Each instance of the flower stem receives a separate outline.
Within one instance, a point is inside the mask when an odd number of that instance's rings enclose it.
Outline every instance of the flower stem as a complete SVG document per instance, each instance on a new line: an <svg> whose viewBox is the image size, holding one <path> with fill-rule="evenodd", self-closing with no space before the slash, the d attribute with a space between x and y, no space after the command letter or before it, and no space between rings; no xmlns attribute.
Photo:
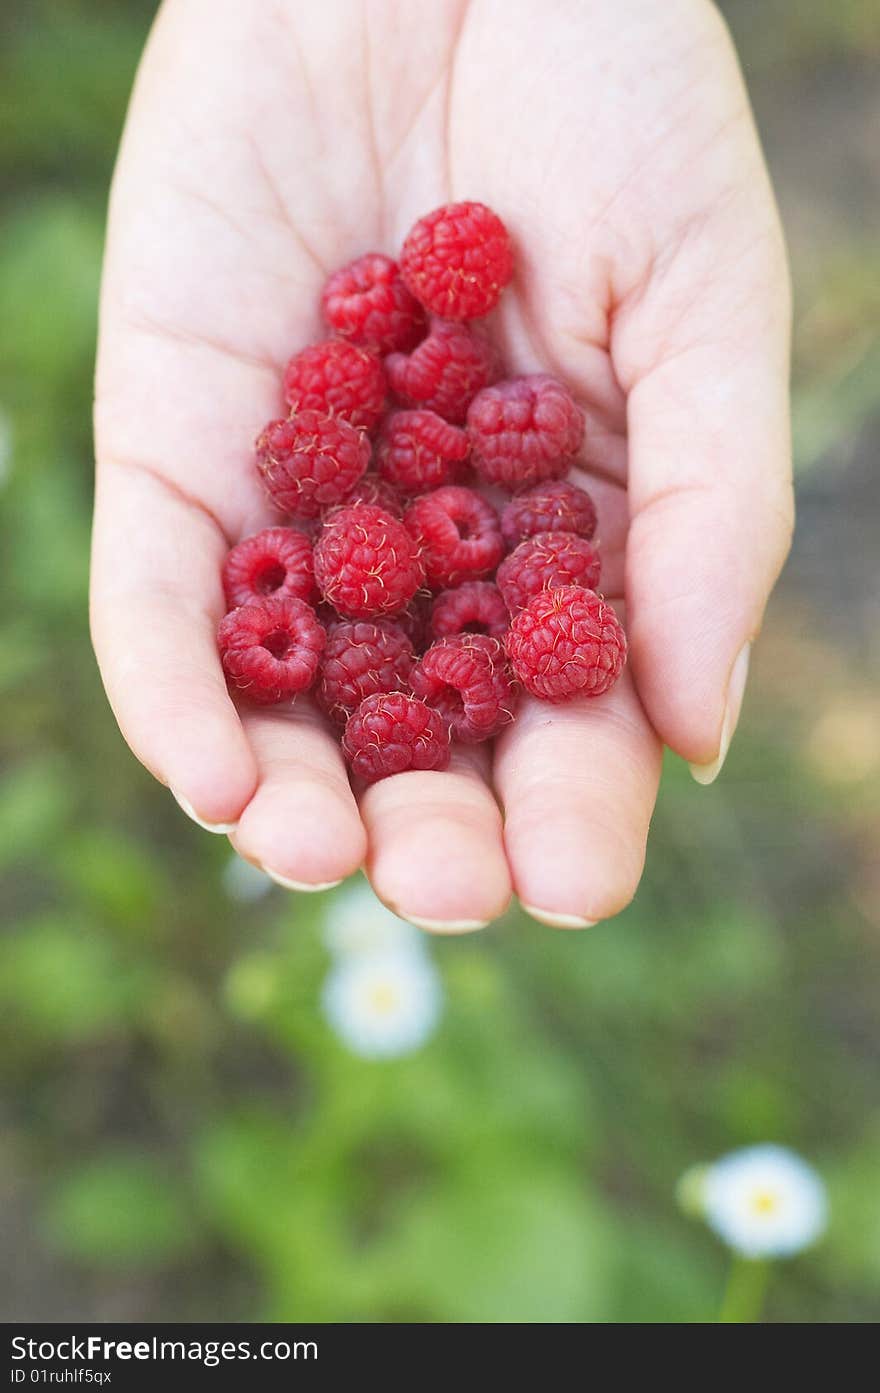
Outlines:
<svg viewBox="0 0 880 1393"><path fill-rule="evenodd" d="M771 1268L768 1262L748 1259L741 1256L734 1256L732 1262L718 1317L718 1323L756 1323L760 1317L769 1281Z"/></svg>

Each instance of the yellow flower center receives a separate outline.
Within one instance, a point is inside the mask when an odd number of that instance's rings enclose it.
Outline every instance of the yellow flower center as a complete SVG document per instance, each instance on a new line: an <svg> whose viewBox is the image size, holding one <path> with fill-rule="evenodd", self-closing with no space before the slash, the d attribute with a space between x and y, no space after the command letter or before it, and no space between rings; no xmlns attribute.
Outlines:
<svg viewBox="0 0 880 1393"><path fill-rule="evenodd" d="M771 1215L778 1210L780 1203L779 1193L768 1190L756 1190L751 1199L751 1208L756 1215L765 1216Z"/></svg>
<svg viewBox="0 0 880 1393"><path fill-rule="evenodd" d="M378 1015L387 1015L394 1011L398 1003L398 995L395 989L387 983L380 983L372 988L370 995L370 1002L373 1009Z"/></svg>

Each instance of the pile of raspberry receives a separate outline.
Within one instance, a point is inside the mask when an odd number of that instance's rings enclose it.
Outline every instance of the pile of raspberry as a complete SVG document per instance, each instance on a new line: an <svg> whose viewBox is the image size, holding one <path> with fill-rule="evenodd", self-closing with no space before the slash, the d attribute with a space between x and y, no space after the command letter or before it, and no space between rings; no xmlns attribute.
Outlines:
<svg viewBox="0 0 880 1393"><path fill-rule="evenodd" d="M286 522L248 537L231 550L222 569L228 611L217 636L229 686L255 703L282 703L309 689L338 733L352 774L368 783L405 770L446 768L452 739L471 743L491 739L514 720L520 688L546 703L600 695L612 687L626 660L626 638L613 610L597 591L602 563L593 539L598 519L590 494L565 479L584 439L585 418L566 387L546 374L507 378L480 318L494 308L513 273L512 243L501 219L481 202L442 206L414 224L398 261L370 252L331 275L322 292L322 313L332 336L293 355L284 371L283 392L287 414L267 424L256 441L256 465L271 500Z"/></svg>

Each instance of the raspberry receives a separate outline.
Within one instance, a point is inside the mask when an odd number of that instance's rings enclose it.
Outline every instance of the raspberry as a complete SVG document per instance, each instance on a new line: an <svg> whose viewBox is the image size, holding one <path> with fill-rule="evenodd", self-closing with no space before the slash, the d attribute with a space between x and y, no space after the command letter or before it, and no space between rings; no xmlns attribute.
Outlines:
<svg viewBox="0 0 880 1393"><path fill-rule="evenodd" d="M430 633L434 639L449 637L465 632L486 634L494 638L501 638L506 632L509 622L509 614L501 594L496 585L488 581L472 581L464 583L457 588L443 591L434 600L430 617Z"/></svg>
<svg viewBox="0 0 880 1393"><path fill-rule="evenodd" d="M403 279L416 298L433 313L457 320L472 319L488 313L497 303L502 290L512 277L513 259L509 235L501 219L485 205L478 202L459 202L440 207L416 222L405 240L400 265Z"/></svg>
<svg viewBox="0 0 880 1393"><path fill-rule="evenodd" d="M467 432L471 443L474 465L484 481L512 490L565 476L582 442L585 428L584 416L566 388L549 376L539 374L507 381L483 389L471 404L467 416Z"/></svg>
<svg viewBox="0 0 880 1393"><path fill-rule="evenodd" d="M521 542L499 567L496 578L497 585L511 614L516 614L536 592L577 585L594 591L599 581L601 566L599 555L592 543L569 532L544 532Z"/></svg>
<svg viewBox="0 0 880 1393"><path fill-rule="evenodd" d="M380 507L365 504L335 509L325 522L314 550L315 577L322 594L340 614L350 618L365 618L392 614L406 606L422 583L423 571L415 543L402 523Z"/></svg>
<svg viewBox="0 0 880 1393"><path fill-rule="evenodd" d="M595 533L597 521L595 505L588 492L565 480L553 480L537 485L516 496L502 509L501 520L502 534L507 546L512 549L519 542L538 533L557 531L571 532L590 540Z"/></svg>
<svg viewBox="0 0 880 1393"><path fill-rule="evenodd" d="M294 355L288 362L284 375L284 398L293 411L313 410L342 417L352 425L370 431L376 426L383 412L387 386L382 364L376 355L342 340L329 340L313 345Z"/></svg>
<svg viewBox="0 0 880 1393"><path fill-rule="evenodd" d="M440 639L430 647L412 673L413 693L440 712L455 737L466 743L477 743L491 738L513 720L517 690L509 674L503 646L498 639L476 634L462 633L452 637Z"/></svg>
<svg viewBox="0 0 880 1393"><path fill-rule="evenodd" d="M367 473L360 480L342 502L342 506L352 506L359 503L369 504L380 507L399 519L402 515L402 502L397 492L389 483L372 473Z"/></svg>
<svg viewBox="0 0 880 1393"><path fill-rule="evenodd" d="M462 466L469 452L468 440L463 430L445 421L433 411L422 409L395 412L385 420L376 445L376 462L381 477L405 493L420 493L455 482L462 472Z"/></svg>
<svg viewBox="0 0 880 1393"><path fill-rule="evenodd" d="M277 527L265 529L245 539L230 550L222 568L222 579L228 609L258 601L268 596L283 597L290 595L310 602L314 594L314 582L311 544L306 536L292 528Z"/></svg>
<svg viewBox="0 0 880 1393"><path fill-rule="evenodd" d="M285 700L308 688L314 680L325 641L325 633L311 607L298 597L270 597L235 609L221 620L218 631L218 642L222 663L227 679L253 702L269 705Z"/></svg>
<svg viewBox="0 0 880 1393"><path fill-rule="evenodd" d="M410 770L441 770L448 766L450 755L449 730L440 715L421 701L404 693L380 693L366 698L348 720L343 737L343 749L354 773L369 782Z"/></svg>
<svg viewBox="0 0 880 1393"><path fill-rule="evenodd" d="M478 579L493 572L504 552L497 512L485 499L470 489L458 486L448 486L424 495L413 502L405 514L404 523L418 545L424 562L426 579L430 587L437 590L451 587L466 579Z"/></svg>
<svg viewBox="0 0 880 1393"><path fill-rule="evenodd" d="M317 517L323 509L341 501L353 488L366 469L370 453L369 442L365 434L340 417L329 416L314 410L301 410L288 419L269 422L256 441L257 465L272 499L281 510L304 519Z"/></svg>
<svg viewBox="0 0 880 1393"><path fill-rule="evenodd" d="M512 621L507 640L507 649L515 675L532 695L544 701L558 704L577 696L599 696L611 687L619 676L625 662L627 646L624 632L611 606L598 595L579 586L570 586L535 594Z"/></svg>
<svg viewBox="0 0 880 1393"><path fill-rule="evenodd" d="M322 307L325 320L336 333L353 343L382 355L396 351L407 352L413 349L427 330L427 317L424 310L406 286L395 261L379 253L368 253L336 271L326 282L322 296Z"/></svg>
<svg viewBox="0 0 880 1393"><path fill-rule="evenodd" d="M433 318L429 333L410 355L395 353L384 359L390 387L400 400L411 406L429 408L453 424L463 424L473 397L498 378L498 361L493 348L485 336L463 325Z"/></svg>
<svg viewBox="0 0 880 1393"><path fill-rule="evenodd" d="M320 706L337 724L344 724L363 699L377 693L407 690L414 659L412 644L399 626L389 621L360 621L335 623L329 630L315 695Z"/></svg>
<svg viewBox="0 0 880 1393"><path fill-rule="evenodd" d="M404 630L412 645L415 652L421 653L431 641L429 630L429 610L430 600L428 594L417 594L407 607L394 616L394 623Z"/></svg>

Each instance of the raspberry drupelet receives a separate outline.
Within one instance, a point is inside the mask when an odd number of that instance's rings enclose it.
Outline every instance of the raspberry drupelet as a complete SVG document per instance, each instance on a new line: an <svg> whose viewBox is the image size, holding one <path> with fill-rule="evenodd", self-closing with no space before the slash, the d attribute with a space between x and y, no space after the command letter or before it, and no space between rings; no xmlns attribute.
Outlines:
<svg viewBox="0 0 880 1393"><path fill-rule="evenodd" d="M513 257L509 234L500 218L484 204L475 200L442 205L417 221L405 240L400 263L401 273L410 290L432 313L456 320L474 319L488 313L497 303L501 293L513 274Z"/></svg>
<svg viewBox="0 0 880 1393"><path fill-rule="evenodd" d="M387 384L382 364L377 355L344 340L332 339L312 345L291 357L285 369L283 387L285 400L292 411L314 410L346 419L353 426L370 431L377 425L383 413L387 391Z"/></svg>
<svg viewBox="0 0 880 1393"><path fill-rule="evenodd" d="M449 637L465 632L482 633L494 638L503 638L509 624L509 612L497 585L489 581L468 581L455 588L442 591L434 600L429 618L429 631L433 639Z"/></svg>
<svg viewBox="0 0 880 1393"><path fill-rule="evenodd" d="M404 514L404 522L418 546L424 565L427 584L434 590L446 589L466 580L483 578L494 571L504 551L497 512L487 500L469 488L454 485L435 490L416 499Z"/></svg>
<svg viewBox="0 0 880 1393"><path fill-rule="evenodd" d="M467 415L467 431L471 446L474 467L484 481L513 491L547 480L562 478L568 471L583 441L585 426L584 416L567 389L550 376L538 374L509 380L484 388L471 403Z"/></svg>
<svg viewBox="0 0 880 1393"><path fill-rule="evenodd" d="M341 502L343 506L352 506L361 503L379 506L396 517L402 517L403 509L402 501L396 489L376 474L367 472Z"/></svg>
<svg viewBox="0 0 880 1393"><path fill-rule="evenodd" d="M260 704L274 704L290 698L310 687L315 679L326 636L312 608L303 600L293 597L268 597L259 602L238 607L225 616L218 627L218 642L223 669L230 684L253 702Z"/></svg>
<svg viewBox="0 0 880 1393"><path fill-rule="evenodd" d="M599 581L601 569L599 553L591 542L572 533L560 532L546 532L526 539L502 562L497 571L496 583L512 616L538 591L577 585L595 591Z"/></svg>
<svg viewBox="0 0 880 1393"><path fill-rule="evenodd" d="M412 691L437 710L448 724L454 737L466 743L477 743L492 738L514 719L518 689L511 677L502 643L498 639L477 634L461 633L455 636L438 640L428 649L412 673Z"/></svg>
<svg viewBox="0 0 880 1393"><path fill-rule="evenodd" d="M343 726L362 700L374 694L409 690L409 681L414 661L413 646L404 631L393 621L339 621L329 628L315 692L316 701L334 722Z"/></svg>
<svg viewBox="0 0 880 1393"><path fill-rule="evenodd" d="M368 618L392 615L406 607L422 583L424 574L416 543L401 521L378 506L366 504L335 508L327 517L314 548L315 578L322 595L340 615L349 618Z"/></svg>
<svg viewBox="0 0 880 1393"><path fill-rule="evenodd" d="M310 602L315 591L311 542L303 533L289 527L275 527L265 529L244 539L229 551L222 569L222 579L227 607L231 608L260 601L270 595L278 598L291 596Z"/></svg>
<svg viewBox="0 0 880 1393"><path fill-rule="evenodd" d="M517 495L506 504L501 513L502 534L508 548L512 549L521 541L542 532L561 531L574 533L589 540L593 538L597 524L596 507L588 492L565 479L548 481L534 486Z"/></svg>
<svg viewBox="0 0 880 1393"><path fill-rule="evenodd" d="M348 720L343 737L343 750L354 774L369 783L396 774L414 770L441 770L447 768L450 757L450 731L439 713L415 697L401 692L367 696Z"/></svg>
<svg viewBox="0 0 880 1393"><path fill-rule="evenodd" d="M481 390L497 380L499 373L498 358L488 339L478 329L440 319L432 319L428 334L410 354L393 353L384 360L388 381L394 394L407 406L429 408L451 423L459 425L465 421L469 405Z"/></svg>
<svg viewBox="0 0 880 1393"><path fill-rule="evenodd" d="M301 519L316 519L323 510L340 502L350 493L366 470L370 454L369 442L364 433L340 417L330 416L314 410L303 410L286 419L269 422L256 441L256 464L271 498L280 510Z"/></svg>
<svg viewBox="0 0 880 1393"><path fill-rule="evenodd" d="M427 331L427 313L403 282L398 265L390 258L380 253L367 253L334 272L326 282L322 295L322 310L328 326L342 337L379 355L411 351Z"/></svg>
<svg viewBox="0 0 880 1393"><path fill-rule="evenodd" d="M607 691L619 677L625 662L627 646L624 632L611 606L598 595L578 585L536 593L513 619L507 637L507 650L515 676L529 693L545 702L560 703L578 696L595 697Z"/></svg>
<svg viewBox="0 0 880 1393"><path fill-rule="evenodd" d="M466 433L428 409L394 411L383 423L375 446L375 457L380 477L405 494L422 493L457 481L461 476L469 451Z"/></svg>

